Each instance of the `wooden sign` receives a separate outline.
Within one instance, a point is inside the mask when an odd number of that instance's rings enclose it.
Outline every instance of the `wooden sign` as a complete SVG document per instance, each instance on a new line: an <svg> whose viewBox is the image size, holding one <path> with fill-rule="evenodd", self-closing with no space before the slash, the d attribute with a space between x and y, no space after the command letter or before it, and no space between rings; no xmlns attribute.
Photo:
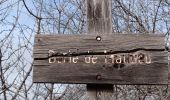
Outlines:
<svg viewBox="0 0 170 100"><path fill-rule="evenodd" d="M93 34L89 35L82 34L80 35L35 35L34 56L33 81L37 83L41 82L44 83L63 83L86 84L168 84L168 74L167 53L165 49L164 37L160 35L142 35L126 34L102 35L98 36L97 34Z"/></svg>

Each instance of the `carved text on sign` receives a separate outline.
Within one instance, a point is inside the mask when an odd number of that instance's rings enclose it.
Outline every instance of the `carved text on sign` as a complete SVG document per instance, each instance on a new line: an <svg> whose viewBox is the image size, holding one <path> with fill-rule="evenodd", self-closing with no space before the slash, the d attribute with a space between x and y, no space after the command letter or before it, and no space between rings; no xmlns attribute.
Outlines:
<svg viewBox="0 0 170 100"><path fill-rule="evenodd" d="M60 64L65 63L73 63L75 64L81 62L81 63L92 64L100 63L111 64L150 64L151 62L151 56L149 54L142 52L129 53L117 54L109 54L100 56L98 55L93 55L77 56L52 56L56 54L55 51L51 50L49 50L49 63L56 63ZM104 53L106 53L105 50ZM62 54L65 55L65 53Z"/></svg>

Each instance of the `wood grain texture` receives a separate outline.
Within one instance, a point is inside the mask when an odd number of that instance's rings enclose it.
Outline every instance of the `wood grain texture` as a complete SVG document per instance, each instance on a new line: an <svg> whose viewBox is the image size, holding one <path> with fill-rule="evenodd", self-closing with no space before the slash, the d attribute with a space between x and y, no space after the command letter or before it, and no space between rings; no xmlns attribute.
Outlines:
<svg viewBox="0 0 170 100"><path fill-rule="evenodd" d="M43 58L48 57L48 51L51 50L55 50L56 52L63 53L68 53L70 49L71 52L78 53L91 51L96 52L103 52L104 50L111 51L127 51L137 49L165 49L164 36L158 35L140 35L124 34L120 34L100 35L101 39L101 41L97 41L96 38L98 35L99 34L82 35L84 34L80 35L36 35L35 37L34 54L34 58Z"/></svg>
<svg viewBox="0 0 170 100"><path fill-rule="evenodd" d="M34 60L34 68L33 81L36 82L59 83L63 83L98 84L168 84L168 76L167 53L164 51L158 51L160 50L164 50L164 40L163 36L155 35L120 35L101 35L102 39L101 41L96 41L96 35L58 35L52 36L54 35L37 35L35 40L34 53L34 58L48 58L48 50L52 49L58 52L67 52L70 50L76 52L86 52L91 49L93 52L97 52L106 50L118 51L120 51L115 54L123 54L122 51L127 54L128 53L135 52L140 52L138 51L134 51L131 49L142 48L145 50L140 50L141 52L145 52L151 56L152 64L127 64L123 66L123 67L119 69L114 67L114 64L105 64L104 61L106 55L91 55L92 56L98 57L98 62L95 64L88 64L83 62L83 58L90 55L80 55L79 57L80 61L76 64L72 63L54 64L49 64L48 59ZM98 75L102 78L97 80Z"/></svg>
<svg viewBox="0 0 170 100"><path fill-rule="evenodd" d="M112 32L112 10L111 12L112 6L112 0L86 0L87 4L87 16L88 32L89 30L88 34L98 33L99 34L111 34Z"/></svg>

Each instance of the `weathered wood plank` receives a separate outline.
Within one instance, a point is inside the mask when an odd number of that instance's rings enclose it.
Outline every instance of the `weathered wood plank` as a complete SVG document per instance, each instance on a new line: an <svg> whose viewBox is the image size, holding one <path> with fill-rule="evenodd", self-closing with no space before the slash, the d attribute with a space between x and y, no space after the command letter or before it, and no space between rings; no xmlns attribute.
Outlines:
<svg viewBox="0 0 170 100"><path fill-rule="evenodd" d="M100 35L101 39L101 41L97 41L96 38L99 35L95 34L92 34L94 35L36 35L35 41L34 52L34 58L41 58L48 57L48 51L50 50L54 50L61 53L67 53L70 51L75 53L75 52L79 53L80 52L86 52L91 51L96 52L111 51L127 51L135 49L165 49L164 36L158 35L136 35L122 34Z"/></svg>
<svg viewBox="0 0 170 100"><path fill-rule="evenodd" d="M166 52L163 51L165 47L164 42L164 37L159 35L132 35L126 34L104 35L100 35L102 41L97 41L96 38L99 35L93 34L91 35L51 35L36 35L35 41L34 52L34 59L35 57L34 66L34 82L43 82L66 83L71 83L106 84L167 84L168 75L167 70L167 58ZM114 54L119 55L128 55L126 54L141 52L150 52L148 53L151 57L152 63L150 64L132 64L126 63L122 68L118 69L120 65L118 66L112 63L105 63L105 58ZM78 56L79 58L77 63L61 63L63 64L55 63L49 64L49 50L53 50L58 53L69 53L67 52L82 54ZM84 61L85 57L89 56L98 57L97 63L93 64L93 63L89 64ZM99 76L103 79L95 79ZM104 52L100 55L98 55L99 52ZM88 54L88 51L93 53ZM107 52L111 52L108 55ZM71 55L67 57L72 57Z"/></svg>
<svg viewBox="0 0 170 100"><path fill-rule="evenodd" d="M147 51L147 54L150 54L152 63L148 64L133 64L131 63L120 66L120 68L116 65L111 63L107 63L107 65L104 61L105 57L105 55L97 55L94 57L98 57L98 62L94 64L90 64L83 62L84 56L80 56L79 59L78 63L58 63L60 64L55 63L49 64L48 60L35 60L34 63L33 81L35 82L60 83L78 83L83 84L81 83L90 84L167 84L168 80L168 72L167 57L166 52L158 51L150 51L152 52Z"/></svg>

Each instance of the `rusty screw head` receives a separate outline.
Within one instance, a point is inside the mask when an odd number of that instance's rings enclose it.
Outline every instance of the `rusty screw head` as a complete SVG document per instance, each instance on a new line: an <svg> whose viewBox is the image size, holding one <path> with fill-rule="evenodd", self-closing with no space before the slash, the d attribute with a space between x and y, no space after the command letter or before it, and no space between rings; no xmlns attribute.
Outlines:
<svg viewBox="0 0 170 100"><path fill-rule="evenodd" d="M99 80L103 79L102 78L102 77L99 73L97 76L96 74L96 79Z"/></svg>
<svg viewBox="0 0 170 100"><path fill-rule="evenodd" d="M37 39L39 43L41 40L40 38Z"/></svg>

